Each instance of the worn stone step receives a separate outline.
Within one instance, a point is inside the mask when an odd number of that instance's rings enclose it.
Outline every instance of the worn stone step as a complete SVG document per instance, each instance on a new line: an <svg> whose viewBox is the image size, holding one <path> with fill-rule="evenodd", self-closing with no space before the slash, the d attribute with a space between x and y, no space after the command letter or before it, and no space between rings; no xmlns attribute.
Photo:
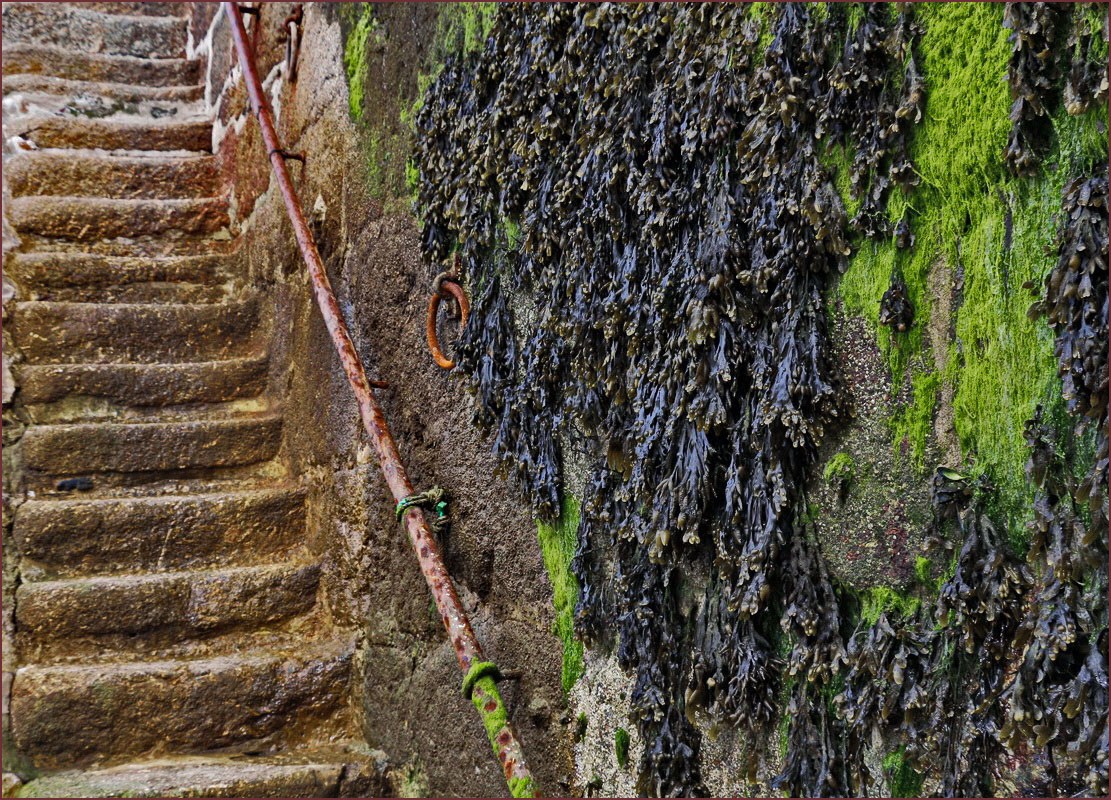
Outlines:
<svg viewBox="0 0 1111 800"><path fill-rule="evenodd" d="M95 197L64 197L40 196L14 198L9 205L10 219L16 230L47 236L83 241L144 236L155 236L168 233L211 234L229 226L228 205L224 198L155 200L141 199L111 199Z"/></svg>
<svg viewBox="0 0 1111 800"><path fill-rule="evenodd" d="M278 736L333 714L341 704L350 677L351 645L345 642L321 646L303 645L290 653L260 653L184 661L138 662L69 666L29 666L16 671L12 685L10 705L13 738L17 748L41 768L81 767L95 759L127 758L157 751L181 753L203 751Z"/></svg>
<svg viewBox="0 0 1111 800"><path fill-rule="evenodd" d="M32 151L10 157L3 167L12 197L39 196L94 197L116 199L199 199L216 197L221 194L220 178L215 158L211 156L191 157L158 156L134 157L83 154L63 151Z"/></svg>
<svg viewBox="0 0 1111 800"><path fill-rule="evenodd" d="M49 643L65 640L67 650L74 639L100 640L117 644L122 636L137 636L137 642L163 644L238 628L256 628L309 612L315 604L319 573L319 565L279 564L216 570L88 577L22 583L15 592L16 645L23 651L32 651Z"/></svg>
<svg viewBox="0 0 1111 800"><path fill-rule="evenodd" d="M152 59L77 52L71 49L35 43L19 44L5 39L2 58L4 81L10 76L25 74L43 75L72 80L106 82L154 87L193 86L203 83L204 62L198 59L171 58L167 59Z"/></svg>
<svg viewBox="0 0 1111 800"><path fill-rule="evenodd" d="M3 77L3 94L52 95L75 98L99 98L98 105L105 110L139 113L139 103L163 103L166 114L179 113L175 107L180 104L196 103L204 97L204 85L157 87L138 86L129 84L72 79L36 74L17 74Z"/></svg>
<svg viewBox="0 0 1111 800"><path fill-rule="evenodd" d="M212 124L207 119L179 120L172 118L160 120L126 117L99 119L71 116L36 116L20 120L15 130L27 140L40 148L90 148L106 150L145 151L180 151L212 153Z"/></svg>
<svg viewBox="0 0 1111 800"><path fill-rule="evenodd" d="M80 7L109 14L116 14L136 16L175 17L183 17L188 18L190 14L190 2L150 2L140 1L138 2L81 2Z"/></svg>
<svg viewBox="0 0 1111 800"><path fill-rule="evenodd" d="M104 240L97 242L76 242L64 239L55 239L28 233L20 235L20 253L82 255L134 259L161 259L200 256L219 257L228 259L227 263L231 264L240 244L239 239L218 231L215 235L148 237L133 239ZM6 254L5 262L12 256Z"/></svg>
<svg viewBox="0 0 1111 800"><path fill-rule="evenodd" d="M113 472L117 473L156 472L247 465L269 460L276 454L280 444L282 417L276 413L253 417L140 424L94 423L30 426L21 440L24 466L33 473L56 476L82 476L90 473Z"/></svg>
<svg viewBox="0 0 1111 800"><path fill-rule="evenodd" d="M172 17L126 16L85 8L79 3L68 4L46 3L5 3L2 12L4 42L44 44L78 51L152 58L172 58L184 56L187 42L187 25L183 18Z"/></svg>
<svg viewBox="0 0 1111 800"><path fill-rule="evenodd" d="M100 302L102 297L109 297L114 301L127 292L117 291L133 285L170 284L176 283L209 286L225 283L227 278L222 267L225 261L217 256L123 257L80 252L37 252L33 253L9 253L5 260L5 275L20 286L20 297L27 300L46 299L62 290L70 290L74 293L88 292L84 302Z"/></svg>
<svg viewBox="0 0 1111 800"><path fill-rule="evenodd" d="M275 488L250 491L234 491L181 496L56 500L30 500L18 507L12 531L23 557L55 577L133 571L177 570L197 566L216 567L243 565L288 553L305 540L304 493L296 488Z"/></svg>
<svg viewBox="0 0 1111 800"><path fill-rule="evenodd" d="M248 300L214 304L113 304L37 301L16 303L11 327L14 343L29 364L136 362L146 363L219 360L258 352L252 336L257 326L257 303Z"/></svg>
<svg viewBox="0 0 1111 800"><path fill-rule="evenodd" d="M279 756L188 756L132 763L100 770L60 772L35 779L21 787L15 796L30 798L79 797L90 798L134 797L277 798L353 798L394 796L387 773L389 761L383 752L352 744L347 747L321 747L299 748Z"/></svg>
<svg viewBox="0 0 1111 800"><path fill-rule="evenodd" d="M146 282L117 286L99 287L95 289L81 288L65 288L29 293L25 299L32 300L67 302L127 304L188 304L215 303L226 301L231 293L228 287L178 282Z"/></svg>
<svg viewBox="0 0 1111 800"><path fill-rule="evenodd" d="M105 399L121 406L134 407L149 407L224 402L260 396L266 388L268 359L265 353L248 357L216 361L165 365L149 364L19 365L14 369L21 398L25 404L52 403L71 396Z"/></svg>

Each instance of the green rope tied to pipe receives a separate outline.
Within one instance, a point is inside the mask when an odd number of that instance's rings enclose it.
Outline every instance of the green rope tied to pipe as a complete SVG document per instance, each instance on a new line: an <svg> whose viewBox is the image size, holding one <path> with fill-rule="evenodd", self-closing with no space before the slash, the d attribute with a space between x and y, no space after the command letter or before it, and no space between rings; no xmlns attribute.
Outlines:
<svg viewBox="0 0 1111 800"><path fill-rule="evenodd" d="M450 519L447 512L448 506L448 500L445 490L438 486L434 486L426 491L409 495L398 502L395 509L395 515L399 522L403 521L405 513L412 507L419 507L433 512L435 516L430 523L431 530L438 536L445 532L450 523Z"/></svg>

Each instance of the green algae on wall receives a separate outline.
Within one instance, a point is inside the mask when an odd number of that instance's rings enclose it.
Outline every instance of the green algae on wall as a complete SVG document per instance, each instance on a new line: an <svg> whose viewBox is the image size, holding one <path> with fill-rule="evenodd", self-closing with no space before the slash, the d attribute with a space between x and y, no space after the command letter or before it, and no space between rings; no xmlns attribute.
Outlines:
<svg viewBox="0 0 1111 800"><path fill-rule="evenodd" d="M579 504L573 497L564 496L560 516L552 522L538 521L537 525L543 560L552 585L556 617L554 627L563 645L562 687L565 693L569 691L582 674L584 645L574 634L574 610L578 597L578 584L570 568L576 545L579 522Z"/></svg>
<svg viewBox="0 0 1111 800"><path fill-rule="evenodd" d="M905 748L901 748L888 754L883 760L882 764L890 795L894 798L913 798L920 797L924 781L923 776L916 772L908 762L905 756Z"/></svg>
<svg viewBox="0 0 1111 800"><path fill-rule="evenodd" d="M910 399L892 421L894 448L907 454L918 470L924 470L926 448L943 385L952 389L955 433L974 473L989 473L998 490L993 511L1006 521L1012 539L1021 541L1031 493L1022 475L1027 452L1022 433L1036 406L1060 394L1051 333L1043 322L1031 320L1026 313L1035 296L1023 284L1040 287L1053 262L1047 252L1053 240L1062 186L1081 165L1106 162L1106 106L1072 118L1062 110L1052 117L1057 142L1039 177L1019 180L1006 173L1002 156L1009 136L1011 95L1005 78L1011 47L999 4L967 3L916 6L917 17L926 29L918 47L928 87L925 116L909 147L921 183L907 196L893 194L887 211L892 222L908 216L917 241L910 250L898 250L894 241L862 242L838 288L847 310L871 322L897 387L910 378ZM948 349L942 372L925 354L932 302L928 277L934 269L948 270L956 284L955 341ZM879 300L895 275L904 279L915 314L913 328L901 335L879 325ZM826 153L826 164L837 168L839 188L846 195L845 169L851 158L844 152Z"/></svg>
<svg viewBox="0 0 1111 800"><path fill-rule="evenodd" d="M481 48L492 26L496 3L437 3L434 12L418 23L419 14L402 15L377 9L372 3L341 4L339 15L344 39L343 61L349 94L349 111L361 134L369 194L389 211L409 211L416 194L417 173L410 158L415 130L414 120L426 91L449 57L471 53ZM409 64L411 70L398 75L384 68L399 64ZM389 23L404 15L404 29Z"/></svg>
<svg viewBox="0 0 1111 800"><path fill-rule="evenodd" d="M922 602L918 597L898 592L886 587L874 587L861 591L859 596L861 601L860 620L869 625L874 625L883 614L896 615L902 617L912 617L918 610Z"/></svg>
<svg viewBox="0 0 1111 800"><path fill-rule="evenodd" d="M358 7L358 14L353 28L344 42L344 64L349 92L349 109L353 119L360 120L363 116L364 91L369 72L367 60L368 50L368 41L377 28L377 22L374 15L373 8L370 4L362 4Z"/></svg>
<svg viewBox="0 0 1111 800"><path fill-rule="evenodd" d="M416 116L422 106L426 92L439 75L447 58L478 52L483 46L492 26L497 6L496 2L450 2L441 4L436 26L436 31L427 63L419 70L417 79L418 91L411 104L402 108L401 121L406 128L415 131Z"/></svg>
<svg viewBox="0 0 1111 800"><path fill-rule="evenodd" d="M617 762L620 768L624 769L628 766L628 761L630 742L630 735L626 729L619 727L615 733L614 749Z"/></svg>

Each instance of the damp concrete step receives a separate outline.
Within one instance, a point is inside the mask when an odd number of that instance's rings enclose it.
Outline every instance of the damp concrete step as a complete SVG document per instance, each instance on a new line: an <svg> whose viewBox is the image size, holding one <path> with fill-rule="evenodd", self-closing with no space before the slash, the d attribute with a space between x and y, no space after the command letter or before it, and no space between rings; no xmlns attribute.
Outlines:
<svg viewBox="0 0 1111 800"><path fill-rule="evenodd" d="M117 302L129 294L142 297L145 287L176 284L215 287L227 280L223 266L224 260L217 256L184 256L140 257L114 256L80 252L8 253L5 260L5 274L20 286L22 300L48 299L63 300L62 292L84 302Z"/></svg>
<svg viewBox="0 0 1111 800"><path fill-rule="evenodd" d="M203 83L204 62L198 59L173 58L153 59L78 52L72 49L34 43L19 44L5 39L2 56L3 72L6 81L8 77L24 74L41 75L71 80L105 82L116 84L138 85L150 88L160 87L193 86Z"/></svg>
<svg viewBox="0 0 1111 800"><path fill-rule="evenodd" d="M3 166L12 197L37 196L93 197L113 199L201 199L219 196L221 187L216 161L213 156L187 157L161 156L133 157L86 154L70 151L33 151L11 156Z"/></svg>
<svg viewBox="0 0 1111 800"><path fill-rule="evenodd" d="M258 352L251 338L257 327L257 304L251 300L221 303L181 304L157 304L143 303L121 304L39 301L18 303L12 315L11 329L15 345L29 364L90 363L160 363L219 360Z"/></svg>
<svg viewBox="0 0 1111 800"><path fill-rule="evenodd" d="M352 648L350 642L329 642L324 645L304 643L289 652L258 652L187 661L135 662L66 666L30 666L18 669L13 679L10 704L12 735L16 747L42 769L81 767L91 762L134 757L157 751L176 753L198 752L279 737L331 716L342 704L350 676Z"/></svg>
<svg viewBox="0 0 1111 800"><path fill-rule="evenodd" d="M35 43L84 52L152 58L176 58L184 56L187 42L187 25L184 18L120 15L83 7L82 3L4 3L2 14L4 43Z"/></svg>
<svg viewBox="0 0 1111 800"><path fill-rule="evenodd" d="M182 151L202 153L212 153L212 122L205 119L181 120L174 118L155 119L135 116L98 119L76 116L35 116L20 120L15 132L39 148L65 148L138 151Z"/></svg>
<svg viewBox="0 0 1111 800"><path fill-rule="evenodd" d="M279 564L211 570L86 577L46 581L25 581L17 588L15 606L16 642L22 653L50 649L50 642L63 646L68 654L73 653L75 639L131 650L131 640L139 647L153 643L163 645L224 631L264 626L310 612L315 604L320 567L315 564Z"/></svg>
<svg viewBox="0 0 1111 800"><path fill-rule="evenodd" d="M119 83L73 79L37 74L16 74L3 77L3 94L48 95L76 98L100 98L99 107L106 110L114 110L126 113L137 113L139 103L162 103L166 106L160 112L168 115L178 113L176 106L183 104L195 103L204 98L204 85L157 87L150 87Z"/></svg>
<svg viewBox="0 0 1111 800"><path fill-rule="evenodd" d="M20 395L25 404L52 403L71 397L103 399L124 407L155 407L225 402L257 397L266 390L268 359L265 354L251 356L217 361L176 364L100 364L20 365L15 368Z"/></svg>
<svg viewBox="0 0 1111 800"><path fill-rule="evenodd" d="M273 458L280 447L282 416L271 413L253 417L153 423L91 423L30 426L21 441L24 466L34 475L67 476L84 476L90 473L130 473L163 472L256 464Z"/></svg>
<svg viewBox="0 0 1111 800"><path fill-rule="evenodd" d="M173 232L196 235L211 234L227 227L229 223L227 200L219 197L196 199L111 199L96 197L68 197L40 196L14 198L9 205L10 220L17 231L80 241L107 239L122 237L155 236Z"/></svg>
<svg viewBox="0 0 1111 800"><path fill-rule="evenodd" d="M55 577L137 571L152 571L239 566L284 556L305 541L304 492L290 486L244 491L228 491L186 495L59 500L29 500L21 505L14 517L13 534L23 558Z"/></svg>
<svg viewBox="0 0 1111 800"><path fill-rule="evenodd" d="M394 796L388 776L388 758L383 752L352 744L347 747L330 746L297 748L288 753L275 756L189 756L130 763L101 770L61 772L38 778L22 786L15 796L29 798L77 797L90 798L161 798L166 797L209 798L353 798Z"/></svg>

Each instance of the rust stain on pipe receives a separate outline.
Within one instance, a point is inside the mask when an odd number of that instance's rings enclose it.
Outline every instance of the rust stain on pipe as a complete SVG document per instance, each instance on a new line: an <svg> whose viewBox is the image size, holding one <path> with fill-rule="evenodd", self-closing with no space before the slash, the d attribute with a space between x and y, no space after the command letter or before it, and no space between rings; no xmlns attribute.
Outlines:
<svg viewBox="0 0 1111 800"><path fill-rule="evenodd" d="M235 2L223 2L223 8L228 19L252 109L259 122L264 143L300 249L311 279L316 300L356 399L361 420L378 457L382 472L396 502L414 493L382 411L375 398L361 361L348 332L325 269L286 167L285 155L274 126L272 111L263 90L239 8ZM485 660L481 648L459 599L444 563L438 544L418 508L411 508L403 515L406 529L462 671L466 673L473 663ZM495 746L505 774L526 779L531 787L532 780L518 739L508 723L499 732L502 747Z"/></svg>

